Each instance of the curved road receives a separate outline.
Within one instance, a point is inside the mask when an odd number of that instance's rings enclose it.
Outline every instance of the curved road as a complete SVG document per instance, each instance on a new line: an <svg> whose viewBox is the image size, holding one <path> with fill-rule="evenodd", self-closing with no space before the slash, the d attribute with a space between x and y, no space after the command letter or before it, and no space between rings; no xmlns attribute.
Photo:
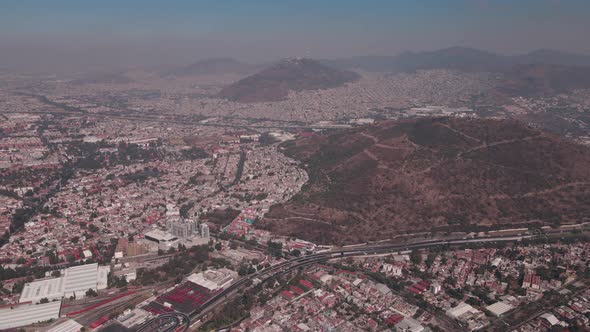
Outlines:
<svg viewBox="0 0 590 332"><path fill-rule="evenodd" d="M183 332L189 328L190 324L190 317L184 313L176 312L172 312L163 314L151 319L140 326L135 332L153 332L151 331L168 332L179 331L180 327L184 325ZM172 323L172 325L168 326L169 323Z"/></svg>
<svg viewBox="0 0 590 332"><path fill-rule="evenodd" d="M531 235L525 235L521 236L503 236L487 238L463 239L431 240L405 244L371 244L363 246L334 249L330 251L308 255L292 259L278 264L239 279L233 284L216 295L203 304L199 310L194 312L189 315L194 324L198 323L214 310L225 304L227 300L240 291L248 288L255 279L260 279L263 283L271 278L280 276L302 267L333 258L379 254L433 247L443 245L455 245L486 242L512 242L534 237Z"/></svg>

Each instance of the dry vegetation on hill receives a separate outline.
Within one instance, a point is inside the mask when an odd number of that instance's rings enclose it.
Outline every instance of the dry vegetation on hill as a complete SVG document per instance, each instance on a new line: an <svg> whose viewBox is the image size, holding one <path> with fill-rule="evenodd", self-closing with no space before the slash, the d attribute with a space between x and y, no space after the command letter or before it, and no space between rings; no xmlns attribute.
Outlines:
<svg viewBox="0 0 590 332"><path fill-rule="evenodd" d="M516 122L449 118L441 118L402 122L390 122L298 140L284 145L285 153L306 163L311 180L301 193L287 203L274 206L261 223L262 227L287 235L292 235L322 243L334 242L349 243L389 238L404 232L416 232L447 226L464 229L486 226L506 225L515 226L536 220L551 223L581 222L590 213L590 150L546 133L531 129Z"/></svg>

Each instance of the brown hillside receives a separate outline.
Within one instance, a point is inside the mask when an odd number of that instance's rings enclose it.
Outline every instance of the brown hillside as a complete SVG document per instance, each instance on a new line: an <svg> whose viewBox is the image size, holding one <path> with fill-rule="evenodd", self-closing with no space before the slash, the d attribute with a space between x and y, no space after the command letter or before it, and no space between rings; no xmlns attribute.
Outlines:
<svg viewBox="0 0 590 332"><path fill-rule="evenodd" d="M262 227L282 234L295 236L321 243L356 243L368 240L385 239L407 231L416 232L444 226L466 229L475 225L485 226L504 225L516 226L536 219L549 223L581 221L590 214L590 150L548 134L530 129L516 122L443 118L401 122L388 122L289 142L283 146L286 154L305 163L311 179L303 191L287 203L274 206L261 223Z"/></svg>
<svg viewBox="0 0 590 332"><path fill-rule="evenodd" d="M317 90L337 87L349 82L357 80L360 76L353 72L340 70L325 66L313 60L296 58L298 59L291 59L280 62L255 74L238 81L222 89L218 96L229 100L246 103L255 102L279 101L287 98L289 91Z"/></svg>

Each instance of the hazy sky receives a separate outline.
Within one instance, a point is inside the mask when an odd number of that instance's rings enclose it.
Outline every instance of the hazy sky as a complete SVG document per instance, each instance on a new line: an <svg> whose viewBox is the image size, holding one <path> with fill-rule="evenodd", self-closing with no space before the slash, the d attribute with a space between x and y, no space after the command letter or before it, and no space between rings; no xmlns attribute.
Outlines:
<svg viewBox="0 0 590 332"><path fill-rule="evenodd" d="M0 67L43 68L85 68L108 64L121 66L166 63L185 63L213 56L229 56L252 62L267 61L289 56L308 56L318 58L344 57L354 55L391 55L407 50L428 50L453 46L468 46L512 54L543 48L590 54L588 35L590 28L590 0L287 0L87 0L0 0Z"/></svg>

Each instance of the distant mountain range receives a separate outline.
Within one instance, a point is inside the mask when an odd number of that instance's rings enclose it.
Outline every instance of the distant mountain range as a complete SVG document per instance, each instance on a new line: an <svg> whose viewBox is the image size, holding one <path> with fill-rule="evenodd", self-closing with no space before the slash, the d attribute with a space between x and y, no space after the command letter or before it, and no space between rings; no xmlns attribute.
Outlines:
<svg viewBox="0 0 590 332"><path fill-rule="evenodd" d="M260 66L243 63L231 58L212 58L198 61L189 65L174 68L162 72L160 76L185 76L208 75L213 75L234 73L241 74L250 74L261 68Z"/></svg>
<svg viewBox="0 0 590 332"><path fill-rule="evenodd" d="M304 58L294 58L285 60L279 62L254 74L223 88L217 97L239 102L258 102L279 101L287 98L289 91L296 91L326 89L341 86L346 83L356 81L360 76L356 73L349 71L332 68L310 59Z"/></svg>
<svg viewBox="0 0 590 332"><path fill-rule="evenodd" d="M559 223L575 223L587 221L590 210L590 149L554 135L532 129L516 121L450 118L441 118L378 123L374 125L316 135L281 144L285 154L301 162L305 166L310 178L300 193L287 202L273 206L258 225L273 232L305 239L319 243L354 243L391 238L404 232L430 231L434 229L475 230L482 226L492 227L496 226L525 227L529 222Z"/></svg>
<svg viewBox="0 0 590 332"><path fill-rule="evenodd" d="M508 56L466 47L452 47L435 51L421 52L405 52L395 56L363 56L340 59L315 60L304 58L295 58L281 61L269 66L246 64L231 58L214 58L202 60L189 65L165 69L159 75L165 77L185 77L203 75L238 74L246 77L223 88L217 97L244 103L280 101L286 99L290 91L314 90L332 88L357 80L360 76L351 70L399 73L421 70L444 69L471 72L489 72L502 74L503 79L499 83L496 90L505 96L536 96L567 92L575 89L590 88L590 56L567 53L549 50L539 50L516 56ZM125 76L117 77L111 74L100 78L99 81L124 82Z"/></svg>
<svg viewBox="0 0 590 332"><path fill-rule="evenodd" d="M550 50L537 50L524 55L508 56L466 47L452 47L435 51L419 52L406 52L393 56L362 56L339 59L330 59L320 60L323 64L342 69L357 69L376 72L410 72L422 69L451 69L469 71L481 71L500 72L505 71L516 65L540 64L547 65L578 66L590 66L590 56L573 54Z"/></svg>

